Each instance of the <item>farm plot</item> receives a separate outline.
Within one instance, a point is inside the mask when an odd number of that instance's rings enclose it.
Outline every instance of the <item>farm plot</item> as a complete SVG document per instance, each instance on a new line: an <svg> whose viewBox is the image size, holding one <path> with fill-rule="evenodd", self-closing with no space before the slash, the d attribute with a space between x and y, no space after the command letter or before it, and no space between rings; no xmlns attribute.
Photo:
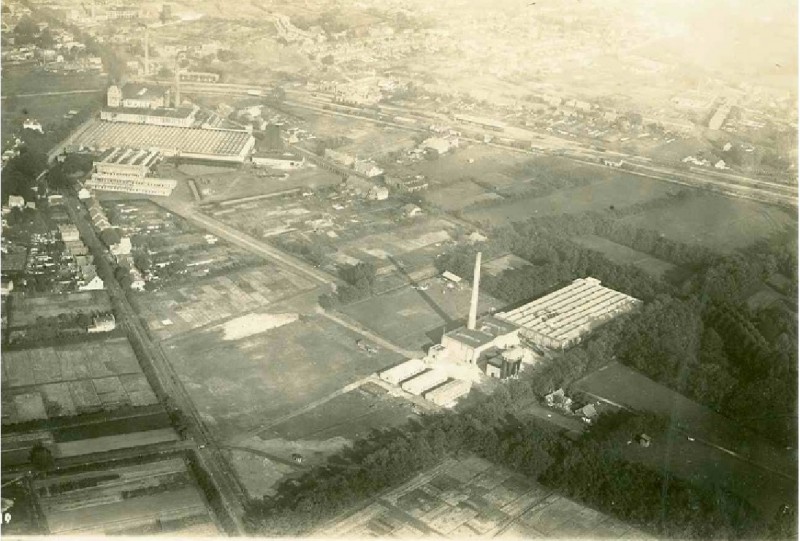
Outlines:
<svg viewBox="0 0 800 541"><path fill-rule="evenodd" d="M10 308L9 327L26 327L36 323L37 318L47 318L56 317L63 314L67 315L90 314L94 312L111 312L111 305L108 293L103 290L98 291L87 291L53 295L38 295L10 293Z"/></svg>
<svg viewBox="0 0 800 541"><path fill-rule="evenodd" d="M364 508L343 516L316 532L316 536L357 538L374 537L424 537L435 535L459 539L466 537L492 537L499 534L516 538L546 538L593 537L598 536L648 538L646 534L597 511L553 493L550 489L529 480L523 476L479 458L449 459L400 486L376 498Z"/></svg>
<svg viewBox="0 0 800 541"><path fill-rule="evenodd" d="M418 287L427 289L419 291L411 287L404 287L391 292L348 305L341 310L363 325L396 344L409 349L417 349L424 345L439 341L444 328L466 319L468 313L471 293L468 287L457 289L448 289L438 277L421 282ZM479 313L502 308L503 302L484 294L480 296Z"/></svg>
<svg viewBox="0 0 800 541"><path fill-rule="evenodd" d="M382 349L372 355L357 347L356 342L362 337L321 316L302 316L298 318L282 317L280 326L263 325L242 337L230 336L225 340L226 324L171 340L163 347L201 414L220 438L227 438L298 409L339 390L349 384L399 361L400 355Z"/></svg>
<svg viewBox="0 0 800 541"><path fill-rule="evenodd" d="M183 460L175 458L105 469L95 469L79 473L56 474L36 481L34 487L40 508L47 522L48 531L52 534L106 535L143 532L150 533L165 531L178 535L183 531L181 524L191 525L206 524L212 532L218 534L206 504Z"/></svg>
<svg viewBox="0 0 800 541"><path fill-rule="evenodd" d="M493 201L498 202L503 200L502 196L488 192L473 181L465 179L451 183L446 186L429 191L425 193L425 197L429 202L446 211L451 211L464 209L477 203Z"/></svg>
<svg viewBox="0 0 800 541"><path fill-rule="evenodd" d="M788 480L797 469L796 457L788 450L778 449L767 442L760 436L745 429L728 419L631 369L617 363L611 363L606 367L585 377L574 384L574 388L606 401L634 410L650 412L670 418L673 429L660 444L681 449L686 445L685 453L676 452L672 467L677 474L693 475L692 479L719 482L727 477L741 481L727 485L762 510L771 509L774 514L779 499L794 497L793 481ZM659 469L665 466L664 460L657 460ZM765 489L770 484L774 485L772 489ZM688 440L687 435L695 439Z"/></svg>
<svg viewBox="0 0 800 541"><path fill-rule="evenodd" d="M571 239L576 243L584 247L600 252L614 262L623 265L629 264L637 267L656 278L661 278L668 271L674 268L672 264L644 253L632 249L628 247L594 235L585 235L587 236L578 237Z"/></svg>
<svg viewBox="0 0 800 541"><path fill-rule="evenodd" d="M275 302L281 299L312 288L314 284L301 276L290 274L272 266L264 266L257 268L225 276L202 280L193 284L139 295L137 299L138 308L151 331L161 338L166 338L194 329L215 323L219 321Z"/></svg>
<svg viewBox="0 0 800 541"><path fill-rule="evenodd" d="M386 274L397 269L395 262L412 263L413 259L419 259L414 267L430 263L441 245L452 241L452 233L453 225L445 220L430 218L423 218L407 224L397 224L392 230L374 234L336 244L339 252L361 261L372 261L378 269L378 275ZM415 258L414 254L421 256Z"/></svg>
<svg viewBox="0 0 800 541"><path fill-rule="evenodd" d="M157 398L150 387L126 338L116 338L100 341L56 347L5 351L3 355L3 425L26 421L68 416L102 410L109 411L125 406L144 406L157 403Z"/></svg>
<svg viewBox="0 0 800 541"><path fill-rule="evenodd" d="M678 191L678 188L667 183L621 173L617 176L578 188L562 190L543 197L526 199L509 199L508 203L465 211L465 218L479 222L486 222L492 225L502 225L534 217L561 214L574 214L589 211L601 211L611 207L620 208L660 198ZM595 170L587 166L575 165L576 168L587 168L586 174L591 176Z"/></svg>
<svg viewBox="0 0 800 541"><path fill-rule="evenodd" d="M675 241L700 244L716 251L729 252L742 248L782 230L787 227L797 228L797 218L786 210L760 203L731 198L714 194L705 194L687 200L675 206L626 218L625 221L635 226L654 230Z"/></svg>

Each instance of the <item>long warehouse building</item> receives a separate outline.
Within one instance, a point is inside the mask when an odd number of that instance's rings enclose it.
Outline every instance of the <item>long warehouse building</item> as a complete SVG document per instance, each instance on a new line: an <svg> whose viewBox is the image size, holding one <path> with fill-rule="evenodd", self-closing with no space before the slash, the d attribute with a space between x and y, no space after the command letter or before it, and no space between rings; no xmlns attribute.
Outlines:
<svg viewBox="0 0 800 541"><path fill-rule="evenodd" d="M425 363L420 359L411 359L386 370L379 374L380 379L394 385L398 385L403 381L408 379L424 371L427 367Z"/></svg>
<svg viewBox="0 0 800 541"><path fill-rule="evenodd" d="M95 121L82 132L76 136L73 144L80 149L89 149L97 151L103 151L116 147L127 147L139 149L157 150L166 157L178 156L192 159L243 163L255 146L255 138L247 131L136 124L101 121Z"/></svg>
<svg viewBox="0 0 800 541"><path fill-rule="evenodd" d="M595 328L611 319L634 309L642 303L638 299L602 286L600 281L594 278L588 277L575 280L568 286L508 312L495 314L496 318L519 326L521 335L539 346L551 349L563 349L577 344Z"/></svg>
<svg viewBox="0 0 800 541"><path fill-rule="evenodd" d="M437 405L445 407L454 404L457 400L470 392L472 383L470 381L453 379L442 385L424 393L423 397Z"/></svg>
<svg viewBox="0 0 800 541"><path fill-rule="evenodd" d="M446 373L442 371L433 369L435 370L429 370L403 382L401 386L402 389L414 395L420 395L424 392L438 385L447 381L448 377Z"/></svg>

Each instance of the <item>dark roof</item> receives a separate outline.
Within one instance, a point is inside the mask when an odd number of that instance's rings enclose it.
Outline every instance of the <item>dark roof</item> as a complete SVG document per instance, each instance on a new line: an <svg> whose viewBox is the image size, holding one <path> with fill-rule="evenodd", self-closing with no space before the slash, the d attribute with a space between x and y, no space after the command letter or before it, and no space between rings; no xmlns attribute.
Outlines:
<svg viewBox="0 0 800 541"><path fill-rule="evenodd" d="M465 327L460 327L452 331L446 333L447 336L474 348L488 343L492 341L494 337L493 335L477 330L472 330Z"/></svg>
<svg viewBox="0 0 800 541"><path fill-rule="evenodd" d="M188 106L184 106L177 108L168 108L164 107L158 108L132 108L126 107L108 108L104 108L102 112L111 113L121 113L152 116L155 117L180 118L186 118L190 116L194 109Z"/></svg>
<svg viewBox="0 0 800 541"><path fill-rule="evenodd" d="M495 337L507 334L512 332L518 328L517 326L507 322L498 319L493 316L487 316L477 321L476 329L472 330L462 327L456 329L447 333L447 336L457 340L472 347L478 347L492 341Z"/></svg>

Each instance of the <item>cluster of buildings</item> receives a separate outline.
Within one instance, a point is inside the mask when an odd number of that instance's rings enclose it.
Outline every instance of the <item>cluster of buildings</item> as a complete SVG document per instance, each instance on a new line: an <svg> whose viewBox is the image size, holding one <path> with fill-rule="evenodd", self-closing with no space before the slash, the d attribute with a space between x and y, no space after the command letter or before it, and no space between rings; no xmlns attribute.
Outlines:
<svg viewBox="0 0 800 541"><path fill-rule="evenodd" d="M440 343L432 346L424 360L413 359L379 374L383 380L413 394L420 395L440 405L450 404L470 391L469 381L448 381L447 371L437 368L447 364L472 365L491 378L504 379L516 376L524 363L533 362L545 350L558 351L577 345L597 327L620 315L633 311L641 304L639 300L601 285L600 281L590 277L577 279L567 286L512 310L478 318L477 313L480 279L481 253L476 259L471 304L467 324L443 334ZM452 279L459 278L449 273Z"/></svg>
<svg viewBox="0 0 800 541"><path fill-rule="evenodd" d="M94 170L91 176L85 183L85 187L95 190L120 192L168 197L177 185L177 181L151 176L151 169L161 160L161 154L154 150L138 150L127 148L111 148L104 153L94 163Z"/></svg>
<svg viewBox="0 0 800 541"><path fill-rule="evenodd" d="M372 161L359 159L343 152L328 148L324 150L324 157L329 160L334 162L342 166L353 169L358 174L365 177L371 178L380 176L385 172Z"/></svg>
<svg viewBox="0 0 800 541"><path fill-rule="evenodd" d="M72 260L78 276L78 291L99 290L104 288L103 280L97 275L96 267L93 263L93 257L90 253L88 248L81 239L77 228L74 224L69 223L58 225L59 234L65 246L65 254L68 260Z"/></svg>
<svg viewBox="0 0 800 541"><path fill-rule="evenodd" d="M411 394L419 396L441 407L449 407L455 404L458 399L469 393L472 383L468 381L449 378L446 373L420 359L411 359L378 374L380 378L389 384L394 385Z"/></svg>

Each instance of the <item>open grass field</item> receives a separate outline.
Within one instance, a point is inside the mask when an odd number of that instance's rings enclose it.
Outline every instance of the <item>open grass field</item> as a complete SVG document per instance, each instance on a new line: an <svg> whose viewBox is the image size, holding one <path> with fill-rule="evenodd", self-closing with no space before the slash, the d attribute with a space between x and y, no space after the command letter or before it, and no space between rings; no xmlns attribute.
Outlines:
<svg viewBox="0 0 800 541"><path fill-rule="evenodd" d="M408 167L409 171L403 171L424 175L430 183L432 188L438 185L448 185L465 178L473 178L496 187L506 186L534 175L519 169L529 161L530 157L519 153L476 144L464 144L466 145L434 160L423 160Z"/></svg>
<svg viewBox="0 0 800 541"><path fill-rule="evenodd" d="M666 462L676 474L686 475L697 481L721 483L729 478L735 480L725 484L772 518L779 505L795 500L797 459L790 450L779 449L767 442L762 437L743 428L733 421L695 402L631 369L617 363L613 363L577 381L573 387L605 401L634 410L654 413L669 418L673 429L658 445L668 447L659 452L666 455L649 461L655 467L663 468ZM688 436L694 437L695 441L687 440Z"/></svg>
<svg viewBox="0 0 800 541"><path fill-rule="evenodd" d="M381 349L377 354L370 355L358 348L356 342L360 336L321 316L308 316L297 319L284 316L270 325L257 325L252 334L232 334L233 327L224 325L176 338L166 343L164 349L201 414L222 439L230 437L284 415L324 397L359 379L393 364L402 359L398 354Z"/></svg>
<svg viewBox="0 0 800 541"><path fill-rule="evenodd" d="M429 285L426 291L416 290L408 286L346 306L343 311L358 322L394 343L409 349L417 349L426 344L438 343L441 338L442 328L462 325L468 315L471 292L469 285L459 289L446 289L440 278L434 278L420 282L421 286ZM483 293L480 298L479 312L503 308L503 303Z"/></svg>
<svg viewBox="0 0 800 541"><path fill-rule="evenodd" d="M650 275L655 278L661 278L664 273L674 268L672 264L644 253L632 249L628 247L594 235L585 235L587 236L577 237L571 240L581 246L600 252L614 262L623 265L628 264L636 266Z"/></svg>
<svg viewBox="0 0 800 541"><path fill-rule="evenodd" d="M278 192L300 188L313 191L323 187L339 184L342 180L341 176L310 164L307 167L289 172L287 178L282 178L283 171L267 171L279 176L259 177L257 169L247 166L235 168L223 168L182 166L176 169L174 165L163 163L159 169L161 174L167 178L183 180L193 179L205 202L215 202Z"/></svg>
<svg viewBox="0 0 800 541"><path fill-rule="evenodd" d="M689 199L679 205L626 218L627 222L640 227L652 229L676 241L701 244L716 251L729 252L745 247L760 239L783 230L786 226L797 228L797 219L790 211L760 203L731 198L713 194L709 194Z"/></svg>
<svg viewBox="0 0 800 541"><path fill-rule="evenodd" d="M166 338L201 327L209 325L256 308L266 306L282 299L312 288L313 284L308 280L295 274L291 274L269 265L223 276L197 281L189 285L140 294L137 298L137 305L149 328L160 338Z"/></svg>
<svg viewBox="0 0 800 541"><path fill-rule="evenodd" d="M85 109L98 107L102 104L103 92L83 93L49 96L34 96L12 97L2 100L2 121L0 121L4 142L13 135L20 135L23 131L23 123L28 117L38 120L43 126L44 135L38 137L54 144L57 142L58 137L54 137L51 131L64 125L68 121L63 117L71 110L81 111ZM40 88L31 92L41 92ZM2 84L5 85L5 77Z"/></svg>
<svg viewBox="0 0 800 541"><path fill-rule="evenodd" d="M511 471L478 458L449 459L417 476L412 480L376 498L354 513L348 513L315 532L315 536L357 538L376 537L416 537L443 536L456 539L469 537L560 538L649 538L646 534L597 511L556 494L549 489Z"/></svg>
<svg viewBox="0 0 800 541"><path fill-rule="evenodd" d="M589 211L600 211L608 209L612 205L617 209L659 198L678 191L676 187L664 182L642 178L621 173L618 176L577 188L558 191L544 197L528 199L509 199L509 203L465 211L465 218L473 221L484 222L494 225L502 225L534 217L563 214L574 214ZM595 168L577 165L576 168L586 168L586 175L593 175Z"/></svg>
<svg viewBox="0 0 800 541"><path fill-rule="evenodd" d="M337 396L316 407L273 426L242 442L232 452L235 467L241 479L252 495L272 494L276 485L289 475L309 467L322 464L331 456L356 439L364 436L374 429L384 429L404 424L410 418L414 416L412 403L389 394L384 388L372 382L367 382L358 388ZM302 464L293 463L291 456L296 453L302 455Z"/></svg>
<svg viewBox="0 0 800 541"><path fill-rule="evenodd" d="M108 340L54 347L3 351L3 424L73 415L102 410L110 411L123 406L144 406L157 403L157 399L142 372L131 346L125 338L113 338Z"/></svg>
<svg viewBox="0 0 800 541"><path fill-rule="evenodd" d="M2 77L2 96L13 96L20 94L47 92L60 92L87 89L95 89L104 91L107 83L107 76L96 73L81 73L71 74L47 72L43 70L33 69L29 66L4 66Z"/></svg>

